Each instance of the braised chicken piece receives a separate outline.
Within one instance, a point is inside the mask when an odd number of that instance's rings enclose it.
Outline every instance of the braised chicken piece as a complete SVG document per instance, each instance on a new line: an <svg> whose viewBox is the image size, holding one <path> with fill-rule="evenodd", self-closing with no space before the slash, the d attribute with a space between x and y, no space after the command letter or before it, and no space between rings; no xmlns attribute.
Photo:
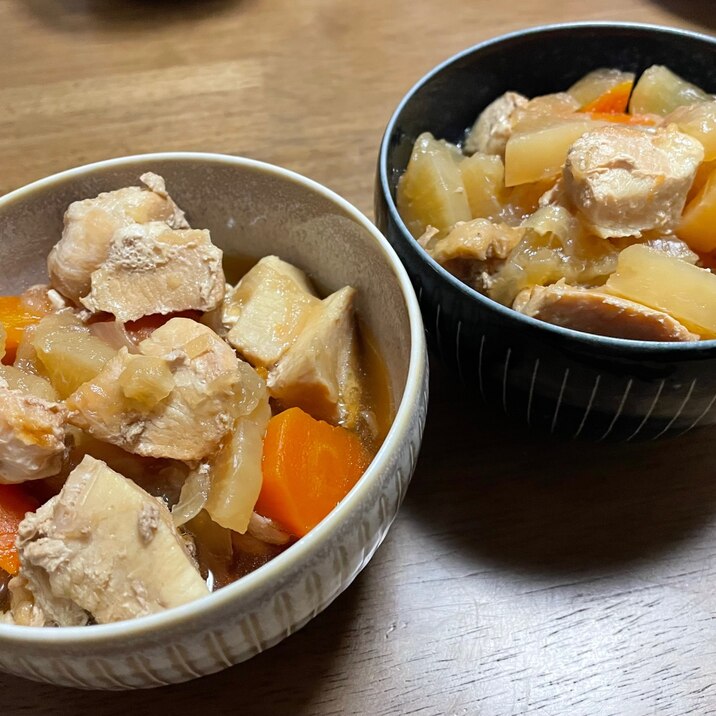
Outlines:
<svg viewBox="0 0 716 716"><path fill-rule="evenodd" d="M524 314L563 327L599 335L630 339L656 341L691 341L700 338L668 314L629 300L595 289L584 289L559 282L546 287L538 286L522 291L515 300L512 308Z"/></svg>
<svg viewBox="0 0 716 716"><path fill-rule="evenodd" d="M671 127L652 131L636 131L633 127L609 126L588 132L575 141L568 154L564 170L565 189L569 199L597 235L603 237L641 236L643 232L653 230L668 230L675 227L683 210L687 195L697 169L704 156L703 146L697 141Z"/></svg>
<svg viewBox="0 0 716 716"><path fill-rule="evenodd" d="M458 223L447 235L441 238L433 239L427 236L420 240L430 255L442 266L462 280L478 290L486 290L490 274L494 273L524 236L526 229L519 227L511 227L505 224L496 224L486 219L479 218L471 221Z"/></svg>
<svg viewBox="0 0 716 716"><path fill-rule="evenodd" d="M234 421L233 404L242 388L242 375L238 359L232 349L209 328L187 318L172 318L139 345L139 355L132 355L123 347L96 377L83 385L66 400L71 423L98 438L140 455L188 460L200 460L216 449L222 439L230 430Z"/></svg>
<svg viewBox="0 0 716 716"><path fill-rule="evenodd" d="M212 244L208 231L187 229L175 230L160 222L151 222L146 224L131 224L117 230L110 241L107 256L100 266L91 274L91 292L80 301L89 311L111 313L121 322L133 321L147 315L164 314L189 310L211 311L217 308L224 298L225 282L222 266L222 251Z"/></svg>
<svg viewBox="0 0 716 716"><path fill-rule="evenodd" d="M228 342L255 366L270 368L277 362L294 341L304 326L311 309L320 304L304 272L275 256L268 256L263 258L244 276L228 298L224 310L224 323L230 327L227 337Z"/></svg>
<svg viewBox="0 0 716 716"><path fill-rule="evenodd" d="M506 144L512 132L514 116L517 109L524 107L528 104L529 100L521 94L514 92L506 92L487 106L479 116L469 133L465 142L464 149L467 154L478 152L497 155L504 155Z"/></svg>
<svg viewBox="0 0 716 716"><path fill-rule="evenodd" d="M90 620L102 624L150 614L207 595L209 591L175 527L165 504L148 494L133 482L107 467L105 463L88 456L69 476L61 492L25 518L20 525L17 543L22 567L22 577L9 587L18 593L12 608L16 623L30 622L63 626L87 624Z"/></svg>
<svg viewBox="0 0 716 716"><path fill-rule="evenodd" d="M34 396L20 390L11 390L6 380L0 378L0 483L15 483L47 477L55 474L60 471L66 453L65 438L65 424L67 417L67 412L63 405Z"/></svg>
<svg viewBox="0 0 716 716"><path fill-rule="evenodd" d="M90 292L91 275L106 259L112 238L117 230L131 224L161 221L174 229L189 228L184 215L167 193L164 180L154 173L145 173L140 178L145 187L134 186L100 194L94 198L73 202L65 213L62 238L53 248L48 257L48 270L53 287L76 303Z"/></svg>
<svg viewBox="0 0 716 716"><path fill-rule="evenodd" d="M362 396L361 380L358 371L354 311L355 289L346 286L323 300L311 313L305 326L295 341L269 373L267 383L271 396L279 400L283 407L299 407L317 418L347 427L355 427L359 415Z"/></svg>

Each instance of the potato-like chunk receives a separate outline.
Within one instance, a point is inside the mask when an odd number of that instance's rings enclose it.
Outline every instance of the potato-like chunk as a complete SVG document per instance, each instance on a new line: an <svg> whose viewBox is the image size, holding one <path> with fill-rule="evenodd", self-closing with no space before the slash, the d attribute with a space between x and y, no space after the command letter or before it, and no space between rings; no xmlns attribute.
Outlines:
<svg viewBox="0 0 716 716"><path fill-rule="evenodd" d="M61 398L66 398L81 385L95 377L103 367L115 354L115 350L96 336L70 311L64 311L43 318L32 334L32 345L36 353L37 359Z"/></svg>
<svg viewBox="0 0 716 716"><path fill-rule="evenodd" d="M690 330L704 338L716 338L716 276L709 271L695 266L648 247L637 244L624 249L619 256L617 269L609 278L605 286L608 291L667 313L676 319Z"/></svg>
<svg viewBox="0 0 716 716"><path fill-rule="evenodd" d="M580 107L584 107L609 91L622 84L634 81L635 77L634 73L628 72L624 72L618 69L610 68L599 68L587 74L571 86L568 91L578 102Z"/></svg>
<svg viewBox="0 0 716 716"><path fill-rule="evenodd" d="M25 394L30 395L52 402L56 402L60 397L49 381L42 377L29 373L27 373L13 366L0 365L0 378L6 382L9 389L18 391Z"/></svg>
<svg viewBox="0 0 716 716"><path fill-rule="evenodd" d="M664 118L664 125L675 124L680 131L692 137L700 142L704 149L704 162L716 161L716 99L679 107Z"/></svg>
<svg viewBox="0 0 716 716"><path fill-rule="evenodd" d="M689 203L686 207L677 228L677 234L687 242L692 249L708 253L716 250L716 169L715 167L699 192Z"/></svg>
<svg viewBox="0 0 716 716"><path fill-rule="evenodd" d="M504 182L504 165L502 160L499 156L476 153L461 162L460 170L471 213L474 218L483 218L495 221L500 219L506 199L506 192Z"/></svg>
<svg viewBox="0 0 716 716"><path fill-rule="evenodd" d="M505 185L509 187L538 181L557 176L561 171L570 148L575 141L587 131L595 129L603 124L584 115L576 114L572 117L538 116L518 125L507 143L505 154Z"/></svg>
<svg viewBox="0 0 716 716"><path fill-rule="evenodd" d="M629 105L629 111L633 114L647 114L666 115L681 105L688 105L698 101L704 101L712 99L708 94L698 87L680 77L666 67L658 65L653 65L644 71L633 90Z"/></svg>
<svg viewBox="0 0 716 716"><path fill-rule="evenodd" d="M459 165L461 158L455 147L435 139L431 134L426 132L416 140L408 167L399 182L397 192L397 204L400 214L409 230L415 238L420 237L430 225L441 231L448 230L459 221L469 221L472 217Z"/></svg>

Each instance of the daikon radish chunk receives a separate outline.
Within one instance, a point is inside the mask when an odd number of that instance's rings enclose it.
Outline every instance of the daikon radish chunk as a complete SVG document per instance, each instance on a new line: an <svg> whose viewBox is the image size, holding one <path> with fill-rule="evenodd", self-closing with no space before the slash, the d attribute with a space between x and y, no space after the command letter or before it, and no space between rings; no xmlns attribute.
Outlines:
<svg viewBox="0 0 716 716"><path fill-rule="evenodd" d="M628 72L622 72L621 70L609 68L600 68L587 74L569 88L568 93L574 97L579 103L581 107L583 107L617 86L629 81L633 82L635 78L634 73Z"/></svg>
<svg viewBox="0 0 716 716"><path fill-rule="evenodd" d="M625 249L620 253L616 271L607 279L606 288L609 292L643 304L667 313L691 330L705 338L716 338L716 276L706 269L700 268L642 245L636 244Z"/></svg>
<svg viewBox="0 0 716 716"><path fill-rule="evenodd" d="M426 132L419 136L415 143L412 155L406 170L399 183L397 191L397 205L401 216L414 237L419 238L429 225L441 231L447 230L459 221L469 221L472 217L459 166L459 153L456 147L449 148L447 143L436 140L431 134Z"/></svg>
<svg viewBox="0 0 716 716"><path fill-rule="evenodd" d="M505 155L505 185L509 187L549 178L559 174L565 162L567 154L572 144L586 132L604 124L583 115L575 115L575 118L565 118L543 117L519 124L507 144Z"/></svg>
<svg viewBox="0 0 716 716"><path fill-rule="evenodd" d="M705 183L697 194L687 205L682 215L681 220L676 232L680 238L687 242L692 249L706 253L716 250L716 169L711 172Z"/></svg>
<svg viewBox="0 0 716 716"><path fill-rule="evenodd" d="M702 189L710 177L712 173L716 171L716 159L709 162L703 162L699 165L687 196L686 207Z"/></svg>
<svg viewBox="0 0 716 716"><path fill-rule="evenodd" d="M460 163L460 170L471 213L473 218L486 218L494 221L498 219L503 207L506 192L504 184L504 165L500 156L475 153Z"/></svg>
<svg viewBox="0 0 716 716"><path fill-rule="evenodd" d="M633 90L629 105L629 111L633 114L655 114L665 116L678 107L712 99L709 95L700 88L683 79L664 66L654 65L647 69L641 76Z"/></svg>
<svg viewBox="0 0 716 716"><path fill-rule="evenodd" d="M698 140L704 147L704 161L710 161L716 159L716 100L712 101L699 102L690 105L678 107L663 120L665 124L673 123L677 125L680 131Z"/></svg>
<svg viewBox="0 0 716 716"><path fill-rule="evenodd" d="M538 115L556 117L566 117L572 114L578 110L580 106L579 102L569 93L561 92L538 96L530 99L525 106L517 109L514 116L514 126L538 116Z"/></svg>

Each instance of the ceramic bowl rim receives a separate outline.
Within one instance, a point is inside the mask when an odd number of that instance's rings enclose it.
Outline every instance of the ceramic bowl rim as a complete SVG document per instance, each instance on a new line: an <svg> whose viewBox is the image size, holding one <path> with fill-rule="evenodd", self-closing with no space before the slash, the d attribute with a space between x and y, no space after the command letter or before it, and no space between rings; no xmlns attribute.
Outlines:
<svg viewBox="0 0 716 716"><path fill-rule="evenodd" d="M388 172L388 158L390 151L390 140L405 108L420 89L447 68L469 56L479 54L522 37L553 33L558 35L577 30L612 31L634 31L645 34L678 36L706 42L716 46L716 37L690 30L654 24L631 22L585 21L539 25L495 36L463 50L441 62L426 73L404 94L389 120L380 143L378 163L378 186L391 219L398 229L404 242L412 253L433 270L441 280L448 284L469 300L477 303L512 323L543 332L554 337L573 341L586 347L607 349L636 354L650 353L673 354L685 357L687 353L696 356L716 352L716 339L688 342L651 341L617 338L588 333L551 324L520 313L489 298L461 281L450 273L418 246L399 214L391 193Z"/></svg>
<svg viewBox="0 0 716 716"><path fill-rule="evenodd" d="M410 327L411 346L405 387L392 424L382 445L369 466L353 489L325 519L304 537L265 565L223 588L191 602L159 613L104 625L53 628L0 624L0 645L70 646L84 647L101 646L129 638L160 638L163 633L189 626L192 620L198 617L205 619L226 609L233 602L239 611L242 602L272 581L278 582L291 568L291 563L304 561L328 542L352 512L359 510L364 495L379 486L390 469L395 454L405 440L415 416L414 409L420 402L424 374L427 369L424 330L419 305L406 270L388 241L363 213L339 195L321 184L291 170L250 158L224 154L203 152L159 152L118 157L87 164L59 172L26 185L0 197L0 213L6 206L38 191L50 189L66 181L107 169L149 164L153 162L190 161L232 165L274 176L298 185L334 203L366 231L381 250L396 277L405 303Z"/></svg>

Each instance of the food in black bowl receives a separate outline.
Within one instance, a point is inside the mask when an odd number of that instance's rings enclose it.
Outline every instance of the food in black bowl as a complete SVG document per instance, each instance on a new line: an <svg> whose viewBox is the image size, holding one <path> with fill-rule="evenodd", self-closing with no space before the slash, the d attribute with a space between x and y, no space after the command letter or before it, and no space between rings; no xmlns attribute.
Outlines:
<svg viewBox="0 0 716 716"><path fill-rule="evenodd" d="M575 24L532 29L486 42L442 64L409 92L390 121L381 148L376 196L376 219L407 266L418 291L432 346L450 371L490 405L522 421L557 434L602 439L656 438L715 421L716 301L716 276L710 273L716 240L712 219L716 202L716 104L709 93L716 90L716 40L668 28L633 25Z"/></svg>

